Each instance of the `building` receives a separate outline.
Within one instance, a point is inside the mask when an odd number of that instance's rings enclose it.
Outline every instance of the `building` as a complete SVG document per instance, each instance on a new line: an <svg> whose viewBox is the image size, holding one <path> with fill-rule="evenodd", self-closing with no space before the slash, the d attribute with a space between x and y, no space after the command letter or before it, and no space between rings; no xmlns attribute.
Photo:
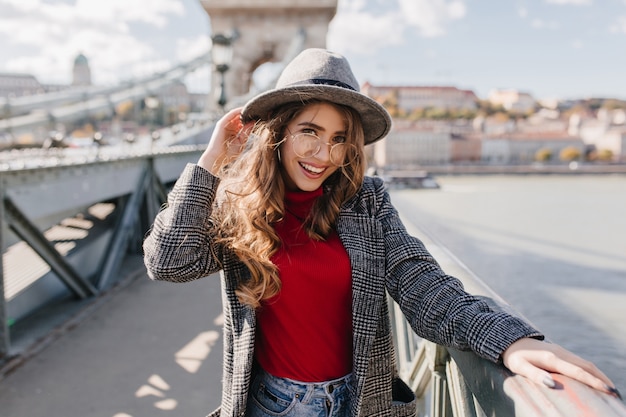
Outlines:
<svg viewBox="0 0 626 417"><path fill-rule="evenodd" d="M9 73L0 73L0 97L5 97L7 98L24 96L38 94L44 92L44 88L34 76L29 74Z"/></svg>
<svg viewBox="0 0 626 417"><path fill-rule="evenodd" d="M535 109L536 103L535 99L530 94L511 89L506 90L495 90L491 91L488 97L489 102L495 105L500 105L508 111L513 112L525 113L533 111Z"/></svg>
<svg viewBox="0 0 626 417"><path fill-rule="evenodd" d="M72 86L88 86L92 85L91 77L91 73L88 61L86 57L81 53L75 58L73 68L73 73Z"/></svg>
<svg viewBox="0 0 626 417"><path fill-rule="evenodd" d="M361 86L362 92L380 102L391 102L400 110L406 113L410 113L416 109L433 108L451 110L476 110L478 98L472 90L463 90L450 86L375 86L367 82Z"/></svg>
<svg viewBox="0 0 626 417"><path fill-rule="evenodd" d="M610 151L616 160L624 160L626 157L626 115L623 110L603 111L598 111L598 117L594 118L586 115L575 114L570 117L569 121L568 130L570 134L580 136L585 144L589 147L599 152L606 151Z"/></svg>
<svg viewBox="0 0 626 417"><path fill-rule="evenodd" d="M476 134L452 134L450 145L450 162L455 163L473 163L481 161L482 151L482 143L480 135Z"/></svg>
<svg viewBox="0 0 626 417"><path fill-rule="evenodd" d="M186 86L182 81L177 80L160 89L159 95L163 101L164 106L169 109L176 109L179 111L189 111L189 105L190 99L188 90Z"/></svg>
<svg viewBox="0 0 626 417"><path fill-rule="evenodd" d="M205 111L208 107L208 95L205 93L189 93L190 104L190 108L191 112L201 112Z"/></svg>
<svg viewBox="0 0 626 417"><path fill-rule="evenodd" d="M388 136L374 145L374 164L377 169L386 170L409 170L419 168L420 165L447 164L451 159L451 132L447 129L441 129L433 125L423 125L417 122L402 120L395 120L394 125Z"/></svg>
<svg viewBox="0 0 626 417"><path fill-rule="evenodd" d="M515 132L506 134L491 136L484 136L482 139L482 161L488 163L506 164L510 163L515 164L526 164L534 162L539 151L548 151L552 156L552 160L558 160L561 151L566 148L573 148L579 151L580 155L584 155L587 148L585 144L580 136L573 136L564 131L547 131L545 132Z"/></svg>
<svg viewBox="0 0 626 417"><path fill-rule="evenodd" d="M594 141L593 144L597 152L610 151L616 161L626 161L626 127L622 126L615 126L610 128Z"/></svg>

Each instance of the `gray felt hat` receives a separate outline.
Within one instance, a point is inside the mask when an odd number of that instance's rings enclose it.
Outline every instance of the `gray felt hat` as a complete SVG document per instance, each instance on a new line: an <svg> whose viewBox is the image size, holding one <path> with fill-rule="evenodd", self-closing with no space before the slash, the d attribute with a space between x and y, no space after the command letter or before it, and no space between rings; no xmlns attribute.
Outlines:
<svg viewBox="0 0 626 417"><path fill-rule="evenodd" d="M348 62L344 56L321 49L314 48L304 50L285 67L278 80L275 88L257 95L246 104L242 112L242 118L244 122L255 120L264 120L270 117L273 109L286 103L306 101L314 99L323 100L352 107L361 115L365 137L365 144L369 144L381 139L390 131L392 121L389 114L384 107L371 98L361 93L359 85L355 78Z"/></svg>

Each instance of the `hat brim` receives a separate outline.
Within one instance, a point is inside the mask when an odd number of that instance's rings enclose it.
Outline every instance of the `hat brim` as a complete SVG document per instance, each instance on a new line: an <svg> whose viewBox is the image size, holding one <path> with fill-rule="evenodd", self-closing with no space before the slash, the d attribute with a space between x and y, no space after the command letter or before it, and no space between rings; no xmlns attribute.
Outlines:
<svg viewBox="0 0 626 417"><path fill-rule="evenodd" d="M363 127L366 145L378 141L387 135L391 127L392 123L390 116L384 107L374 100L359 92L336 86L328 85L298 85L270 90L262 93L250 100L244 107L242 111L242 119L244 123L255 120L267 120L275 108L288 103L305 102L313 100L321 100L354 108L360 114Z"/></svg>

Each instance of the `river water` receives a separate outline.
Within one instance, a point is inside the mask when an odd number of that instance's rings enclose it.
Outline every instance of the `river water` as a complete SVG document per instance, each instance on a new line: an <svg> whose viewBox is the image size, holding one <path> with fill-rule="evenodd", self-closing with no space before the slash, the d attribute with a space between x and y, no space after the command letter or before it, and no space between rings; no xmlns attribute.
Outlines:
<svg viewBox="0 0 626 417"><path fill-rule="evenodd" d="M529 176L441 176L436 179L442 188L434 190L391 190L392 201L406 220L444 245L478 276L553 341L593 362L611 378L622 392L626 391L626 175L555 175Z"/></svg>

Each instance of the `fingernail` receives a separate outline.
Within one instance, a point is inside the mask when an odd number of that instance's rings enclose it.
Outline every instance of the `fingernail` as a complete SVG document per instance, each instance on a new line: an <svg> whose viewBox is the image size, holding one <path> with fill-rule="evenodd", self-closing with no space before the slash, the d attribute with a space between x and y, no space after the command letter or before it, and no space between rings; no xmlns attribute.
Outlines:
<svg viewBox="0 0 626 417"><path fill-rule="evenodd" d="M608 391L615 395L621 400L623 400L621 395L619 391L615 387L611 387L607 385L606 387Z"/></svg>
<svg viewBox="0 0 626 417"><path fill-rule="evenodd" d="M545 376L543 380L543 384L550 388L554 388L556 385L555 381L554 380L551 376Z"/></svg>

